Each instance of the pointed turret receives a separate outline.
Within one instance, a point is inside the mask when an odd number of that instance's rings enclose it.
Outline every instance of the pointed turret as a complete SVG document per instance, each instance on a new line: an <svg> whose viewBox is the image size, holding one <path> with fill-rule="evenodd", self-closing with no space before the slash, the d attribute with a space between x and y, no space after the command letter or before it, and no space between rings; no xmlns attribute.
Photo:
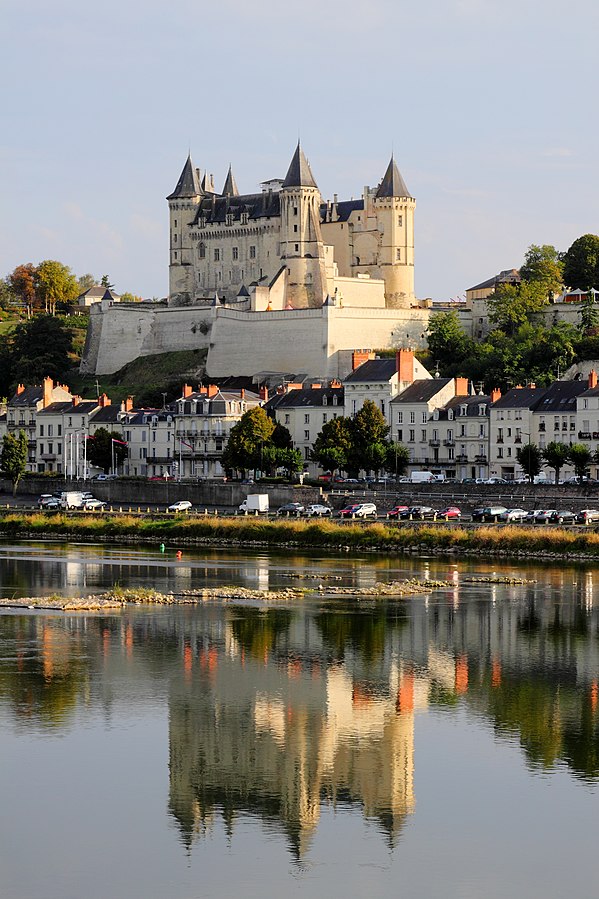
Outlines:
<svg viewBox="0 0 599 899"><path fill-rule="evenodd" d="M232 171L231 165L230 164L228 171L226 179L222 192L222 196L239 196L239 192Z"/></svg>
<svg viewBox="0 0 599 899"><path fill-rule="evenodd" d="M317 185L312 174L309 164L302 150L299 141L282 186L283 188L294 187L306 187L317 188Z"/></svg>
<svg viewBox="0 0 599 899"><path fill-rule="evenodd" d="M201 189L204 194L215 194L213 176L206 171L202 180Z"/></svg>
<svg viewBox="0 0 599 899"><path fill-rule="evenodd" d="M167 198L167 200L182 198L196 197L201 195L201 191L197 171L194 167L191 159L191 155L189 155L184 166L174 191Z"/></svg>
<svg viewBox="0 0 599 899"><path fill-rule="evenodd" d="M384 177L376 192L376 198L389 197L411 197L411 196L395 162L393 155L392 155Z"/></svg>

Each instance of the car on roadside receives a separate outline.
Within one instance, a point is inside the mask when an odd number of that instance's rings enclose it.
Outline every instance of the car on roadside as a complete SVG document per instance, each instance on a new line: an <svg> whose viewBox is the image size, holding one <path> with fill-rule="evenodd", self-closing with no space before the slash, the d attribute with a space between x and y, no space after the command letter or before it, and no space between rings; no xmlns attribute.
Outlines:
<svg viewBox="0 0 599 899"><path fill-rule="evenodd" d="M570 510L557 510L553 512L551 519L551 523L562 524L574 524L576 521L576 513Z"/></svg>
<svg viewBox="0 0 599 899"><path fill-rule="evenodd" d="M360 503L350 503L339 511L339 518L348 518L352 517L355 513L356 509L359 507Z"/></svg>
<svg viewBox="0 0 599 899"><path fill-rule="evenodd" d="M506 484L508 483L507 479L498 476L494 476L485 480L484 483L489 485L500 484Z"/></svg>
<svg viewBox="0 0 599 899"><path fill-rule="evenodd" d="M310 517L326 517L332 515L332 508L327 505L318 503L308 505L305 509L305 514Z"/></svg>
<svg viewBox="0 0 599 899"><path fill-rule="evenodd" d="M187 511L192 508L192 503L188 500L180 500L168 506L168 511L173 512L178 512Z"/></svg>
<svg viewBox="0 0 599 899"><path fill-rule="evenodd" d="M576 517L576 521L579 523L586 524L594 522L599 522L599 510L595 509L584 509L579 512Z"/></svg>
<svg viewBox="0 0 599 899"><path fill-rule="evenodd" d="M507 512L507 508L502 506L486 506L474 510L472 514L472 520L480 522L491 522L496 520L500 520L502 515Z"/></svg>
<svg viewBox="0 0 599 899"><path fill-rule="evenodd" d="M106 474L102 473L97 475L92 478L94 480L101 481L117 479L115 478L119 477L115 474Z"/></svg>
<svg viewBox="0 0 599 899"><path fill-rule="evenodd" d="M448 520L460 520L462 515L461 510L459 507L452 505L440 510L437 514L437 518Z"/></svg>
<svg viewBox="0 0 599 899"><path fill-rule="evenodd" d="M83 508L88 511L102 511L106 506L106 502L100 500L95 498L89 498L84 501Z"/></svg>
<svg viewBox="0 0 599 899"><path fill-rule="evenodd" d="M544 509L539 511L536 517L536 523L548 523L552 520L552 516L558 511L554 509Z"/></svg>
<svg viewBox="0 0 599 899"><path fill-rule="evenodd" d="M402 513L407 511L409 507L406 505L397 505L387 512L387 517L390 519L399 519Z"/></svg>
<svg viewBox="0 0 599 899"><path fill-rule="evenodd" d="M355 517L362 518L372 517L375 518L377 517L377 506L373 503L360 503L357 507L354 512Z"/></svg>
<svg viewBox="0 0 599 899"><path fill-rule="evenodd" d="M519 508L508 508L500 517L502 521L511 522L517 521L521 522L526 520L528 514L526 510Z"/></svg>
<svg viewBox="0 0 599 899"><path fill-rule="evenodd" d="M46 494L42 494L38 500L38 505L40 509L56 509L60 508L60 498L54 495Z"/></svg>
<svg viewBox="0 0 599 899"><path fill-rule="evenodd" d="M405 512L400 514L400 518L406 520L417 520L434 519L437 514L437 510L429 506L419 505L409 507Z"/></svg>
<svg viewBox="0 0 599 899"><path fill-rule="evenodd" d="M279 507L276 514L280 516L299 516L304 513L305 509L302 503L296 502L291 502L283 505Z"/></svg>

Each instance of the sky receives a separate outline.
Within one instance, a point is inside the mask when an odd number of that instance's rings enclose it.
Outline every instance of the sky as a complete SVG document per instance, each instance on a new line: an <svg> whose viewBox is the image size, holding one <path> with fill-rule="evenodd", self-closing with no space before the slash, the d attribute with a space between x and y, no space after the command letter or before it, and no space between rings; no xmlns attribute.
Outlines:
<svg viewBox="0 0 599 899"><path fill-rule="evenodd" d="M240 192L252 192L267 178L284 177L299 136L324 199L356 197L381 180L392 152L416 202L415 277L417 296L445 300L462 296L467 288L507 268L521 266L528 245L550 243L565 251L580 234L599 232L597 65L599 4L592 0L304 0L300 3L236 0L101 0L0 0L0 25L4 39L0 67L0 277L22 263L58 258L78 274L108 275L118 292L129 291L147 298L165 296L168 289L168 211L165 197L173 190L189 150L196 166L213 174L219 190L231 162Z"/></svg>

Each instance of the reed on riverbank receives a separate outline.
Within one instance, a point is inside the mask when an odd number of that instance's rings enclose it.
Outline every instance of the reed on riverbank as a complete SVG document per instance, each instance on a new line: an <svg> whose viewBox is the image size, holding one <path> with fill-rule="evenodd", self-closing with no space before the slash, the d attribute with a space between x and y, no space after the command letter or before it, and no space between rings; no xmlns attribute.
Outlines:
<svg viewBox="0 0 599 899"><path fill-rule="evenodd" d="M54 514L42 513L8 512L0 516L0 536L78 539L157 541L173 545L180 541L187 543L215 543L223 545L297 546L306 548L351 549L370 551L418 551L523 555L546 555L599 557L599 533L593 530L569 530L556 527L490 526L471 527L460 525L406 523L401 525L380 522L347 524L329 520L270 520L257 518L165 517L117 514L74 516L59 512Z"/></svg>

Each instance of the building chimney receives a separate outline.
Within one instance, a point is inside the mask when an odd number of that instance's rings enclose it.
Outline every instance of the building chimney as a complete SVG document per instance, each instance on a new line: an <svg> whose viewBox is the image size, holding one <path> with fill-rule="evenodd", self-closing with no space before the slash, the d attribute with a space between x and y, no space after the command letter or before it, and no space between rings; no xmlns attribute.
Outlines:
<svg viewBox="0 0 599 899"><path fill-rule="evenodd" d="M184 399L188 398L193 392L193 388L188 384L184 384L183 387L182 391L182 395Z"/></svg>
<svg viewBox="0 0 599 899"><path fill-rule="evenodd" d="M45 408L50 405L52 401L53 383L53 379L49 377L45 377L43 381L43 391L42 408Z"/></svg>
<svg viewBox="0 0 599 899"><path fill-rule="evenodd" d="M312 389L320 389L322 388L322 384L320 383L312 383L311 386Z"/></svg>
<svg viewBox="0 0 599 899"><path fill-rule="evenodd" d="M500 389L498 388L493 388L490 395L490 399L491 403L495 403L496 402L500 399L502 394Z"/></svg>
<svg viewBox="0 0 599 899"><path fill-rule="evenodd" d="M25 390L25 386L21 383L22 384L18 384L16 390L16 394L17 396L22 394Z"/></svg>
<svg viewBox="0 0 599 899"><path fill-rule="evenodd" d="M286 392L289 393L295 390L301 390L303 386L301 383L293 382L289 382L291 383L286 384Z"/></svg>
<svg viewBox="0 0 599 899"><path fill-rule="evenodd" d="M98 397L98 403L101 408L104 408L111 405L111 399L104 393Z"/></svg>
<svg viewBox="0 0 599 899"><path fill-rule="evenodd" d="M125 412L129 412L133 410L133 396L129 395L127 397L125 401Z"/></svg>
<svg viewBox="0 0 599 899"><path fill-rule="evenodd" d="M593 369L589 372L588 381L588 388L593 389L597 387L598 381L597 372Z"/></svg>
<svg viewBox="0 0 599 899"><path fill-rule="evenodd" d="M218 385L214 385L210 384L207 388L207 394L208 398L211 398L215 396L219 391Z"/></svg>
<svg viewBox="0 0 599 899"><path fill-rule="evenodd" d="M352 354L352 371L354 371L361 365L365 362L370 360L374 358L374 353L370 350L354 350Z"/></svg>
<svg viewBox="0 0 599 899"><path fill-rule="evenodd" d="M396 370L398 374L398 380L401 382L408 382L410 385L414 380L414 350L402 348L396 352Z"/></svg>
<svg viewBox="0 0 599 899"><path fill-rule="evenodd" d="M269 391L267 386L265 385L264 385L260 387L259 392L260 400L265 403L268 401L269 397Z"/></svg>
<svg viewBox="0 0 599 899"><path fill-rule="evenodd" d="M329 385L332 388L338 388L342 387L342 384L338 379L334 378L332 378Z"/></svg>
<svg viewBox="0 0 599 899"><path fill-rule="evenodd" d="M455 396L468 396L468 379L463 377L457 377L454 379L455 383Z"/></svg>
<svg viewBox="0 0 599 899"><path fill-rule="evenodd" d="M81 396L77 395L73 395L72 398L72 403L73 407L76 407L81 401L82 400Z"/></svg>
<svg viewBox="0 0 599 899"><path fill-rule="evenodd" d="M208 388L204 386L200 385L199 388L199 393L202 395L207 395L208 393Z"/></svg>
<svg viewBox="0 0 599 899"><path fill-rule="evenodd" d="M245 390L246 389L242 388L240 390L240 399L243 400L245 399Z"/></svg>

